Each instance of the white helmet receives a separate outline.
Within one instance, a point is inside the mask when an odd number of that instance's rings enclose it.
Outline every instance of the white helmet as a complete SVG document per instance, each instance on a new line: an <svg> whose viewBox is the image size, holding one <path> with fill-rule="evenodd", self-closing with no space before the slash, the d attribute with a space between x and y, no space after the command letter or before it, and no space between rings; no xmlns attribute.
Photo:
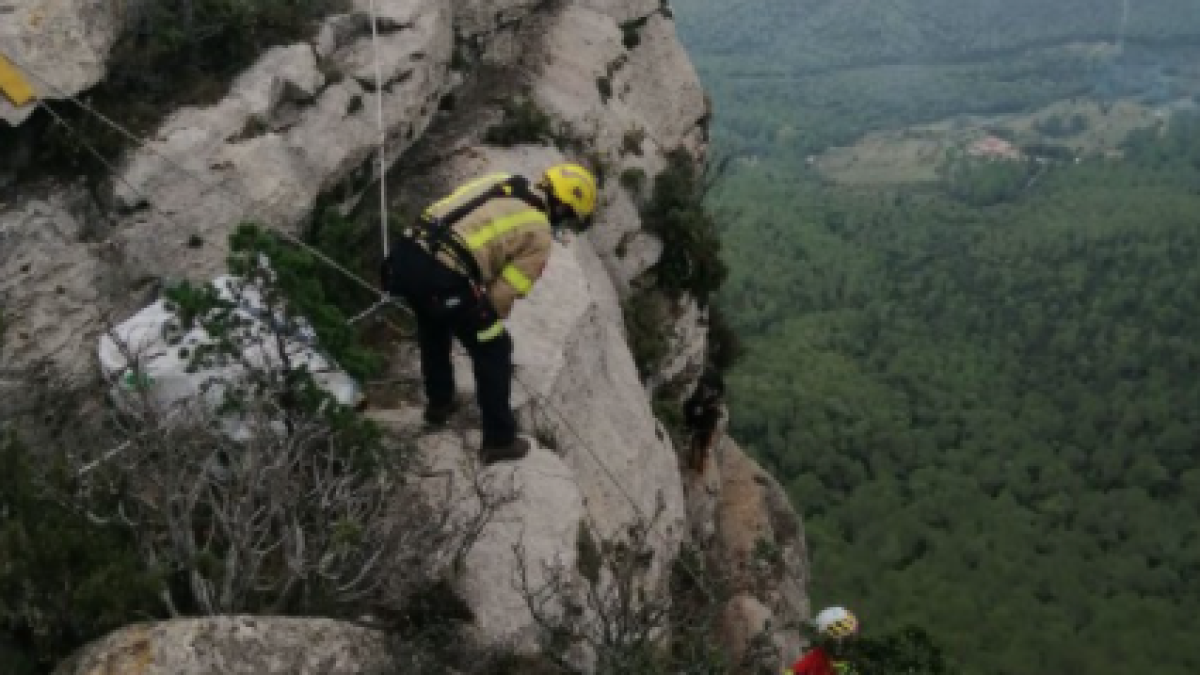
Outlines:
<svg viewBox="0 0 1200 675"><path fill-rule="evenodd" d="M844 608L839 606L835 606L824 609L816 616L815 621L818 632L823 636L839 639L855 635L858 630L858 621L854 615Z"/></svg>

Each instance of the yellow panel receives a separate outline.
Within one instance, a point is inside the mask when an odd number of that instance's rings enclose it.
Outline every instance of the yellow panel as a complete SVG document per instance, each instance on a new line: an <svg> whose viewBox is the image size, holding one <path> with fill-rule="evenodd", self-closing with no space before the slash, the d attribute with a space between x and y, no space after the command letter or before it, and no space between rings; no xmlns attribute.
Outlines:
<svg viewBox="0 0 1200 675"><path fill-rule="evenodd" d="M21 73L2 55L0 55L0 90L15 106L22 106L33 100L36 94L31 86Z"/></svg>

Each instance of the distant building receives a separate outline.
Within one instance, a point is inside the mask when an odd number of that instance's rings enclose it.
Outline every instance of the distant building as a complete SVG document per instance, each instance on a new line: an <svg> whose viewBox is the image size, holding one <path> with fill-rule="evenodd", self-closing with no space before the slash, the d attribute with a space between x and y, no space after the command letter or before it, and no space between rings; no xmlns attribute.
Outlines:
<svg viewBox="0 0 1200 675"><path fill-rule="evenodd" d="M970 146L967 151L970 156L1002 160L1020 160L1022 155L1019 149L1010 142L998 137L990 135L977 141Z"/></svg>

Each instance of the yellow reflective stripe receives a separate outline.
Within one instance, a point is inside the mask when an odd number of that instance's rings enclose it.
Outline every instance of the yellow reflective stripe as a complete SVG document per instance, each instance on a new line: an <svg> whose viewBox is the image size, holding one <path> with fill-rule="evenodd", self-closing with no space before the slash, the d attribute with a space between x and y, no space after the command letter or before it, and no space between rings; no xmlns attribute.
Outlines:
<svg viewBox="0 0 1200 675"><path fill-rule="evenodd" d="M0 53L0 91L11 101L14 106L22 106L35 99L35 92L29 83L13 64Z"/></svg>
<svg viewBox="0 0 1200 675"><path fill-rule="evenodd" d="M533 285L533 281L514 265L508 264L502 271L501 276L522 296L527 295Z"/></svg>
<svg viewBox="0 0 1200 675"><path fill-rule="evenodd" d="M468 248L473 251L482 248L497 238L516 228L526 225L544 225L548 227L549 223L545 215L541 211L534 209L529 209L509 216L499 218L483 226L465 238L465 242Z"/></svg>
<svg viewBox="0 0 1200 675"><path fill-rule="evenodd" d="M478 332L476 337L479 342L485 342L496 338L504 332L504 325L502 321L498 321L490 327L482 331Z"/></svg>
<svg viewBox="0 0 1200 675"><path fill-rule="evenodd" d="M451 210L448 207L457 199L468 194L477 191L484 186L491 185L509 178L511 174L498 173L485 175L456 189L448 196L436 202L427 209L426 213L443 210Z"/></svg>

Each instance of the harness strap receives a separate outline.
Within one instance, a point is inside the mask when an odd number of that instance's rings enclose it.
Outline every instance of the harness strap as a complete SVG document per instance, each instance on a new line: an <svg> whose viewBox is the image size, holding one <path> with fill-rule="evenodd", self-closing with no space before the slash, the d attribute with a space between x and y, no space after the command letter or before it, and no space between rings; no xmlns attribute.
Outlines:
<svg viewBox="0 0 1200 675"><path fill-rule="evenodd" d="M437 218L447 227L452 227L468 215L493 198L513 197L521 200L530 206L542 211L546 209L545 201L535 193L529 183L528 179L519 175L512 175L494 184L489 188L444 215ZM428 212L423 218L430 218Z"/></svg>
<svg viewBox="0 0 1200 675"><path fill-rule="evenodd" d="M456 224L490 200L495 198L514 197L541 211L545 210L545 203L533 190L525 177L517 175L508 177L442 216L433 216L427 212L421 218L419 222L421 232L430 244L430 254L436 256L444 247L475 285L482 285L484 281L477 261L471 252L471 248L453 228Z"/></svg>

